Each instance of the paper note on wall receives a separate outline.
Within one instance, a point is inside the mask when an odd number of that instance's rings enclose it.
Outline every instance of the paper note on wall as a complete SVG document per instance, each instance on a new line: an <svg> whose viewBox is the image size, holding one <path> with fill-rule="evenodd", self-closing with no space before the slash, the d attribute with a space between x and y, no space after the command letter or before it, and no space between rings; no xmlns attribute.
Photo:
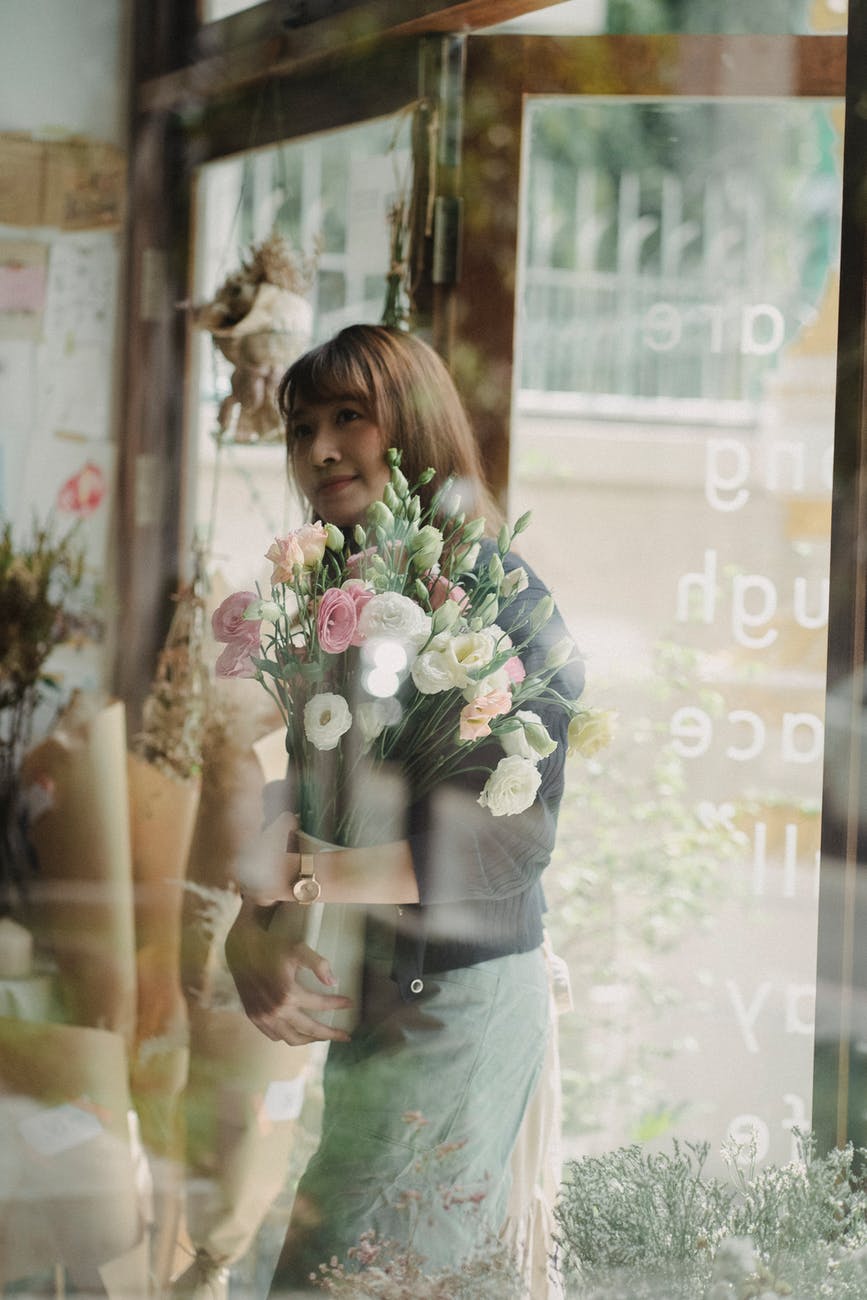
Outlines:
<svg viewBox="0 0 867 1300"><path fill-rule="evenodd" d="M111 406L114 394L114 341L118 263L118 252L112 235L100 235L84 237L63 236L52 243L39 365L42 380L37 423L47 430L103 439L109 436Z"/></svg>
<svg viewBox="0 0 867 1300"><path fill-rule="evenodd" d="M12 240L0 240L0 339L35 339L39 337L46 294L46 279L48 255L47 245L34 241Z"/></svg>

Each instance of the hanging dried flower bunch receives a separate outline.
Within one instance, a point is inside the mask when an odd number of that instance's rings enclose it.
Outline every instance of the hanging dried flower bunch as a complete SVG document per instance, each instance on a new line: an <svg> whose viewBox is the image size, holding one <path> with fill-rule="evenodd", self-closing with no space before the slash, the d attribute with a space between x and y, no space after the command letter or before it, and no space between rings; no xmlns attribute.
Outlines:
<svg viewBox="0 0 867 1300"><path fill-rule="evenodd" d="M286 237L274 231L261 243L253 244L240 266L225 279L212 300L195 310L196 324L210 332L218 348L234 366L231 392L221 404L218 419L220 437L231 436L238 442L271 441L282 439L282 426L276 403L276 389L286 368L309 344L312 334L313 309L307 297L314 280L319 257L318 247L309 256L299 252Z"/></svg>

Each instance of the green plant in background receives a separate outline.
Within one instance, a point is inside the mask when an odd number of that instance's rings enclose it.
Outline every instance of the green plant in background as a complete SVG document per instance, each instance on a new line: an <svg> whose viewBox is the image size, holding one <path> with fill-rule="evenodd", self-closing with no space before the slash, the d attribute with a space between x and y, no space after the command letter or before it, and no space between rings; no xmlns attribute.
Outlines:
<svg viewBox="0 0 867 1300"><path fill-rule="evenodd" d="M861 1170L867 1151L848 1146L818 1157L811 1137L798 1134L798 1158L786 1165L757 1169L754 1150L729 1143L722 1152L731 1175L728 1181L704 1175L709 1145L673 1142L671 1154L630 1146L568 1164L557 1211L557 1264L567 1279L582 1282L579 1294L587 1300L650 1300L699 1300L703 1296L745 1300L749 1297L790 1295L795 1300L862 1300L867 1290L867 1195ZM721 1266L728 1255L751 1261L734 1273Z"/></svg>
<svg viewBox="0 0 867 1300"><path fill-rule="evenodd" d="M745 836L727 820L711 815L688 794L684 763L669 743L667 723L645 715L658 710L660 719L674 694L686 690L712 713L719 710L718 696L698 682L699 654L668 642L657 645L651 699L646 684L638 688L630 726L629 701L620 699L620 735L610 749L584 765L584 781L569 784L560 811L557 847L545 878L550 907L547 922L555 950L568 962L576 995L576 1011L560 1021L565 1130L570 1134L589 1133L602 1127L601 1109L617 1103L636 1138L646 1139L664 1134L678 1118L678 1106L654 1094L651 1069L659 1054L646 1033L647 1021L670 1009L678 994L661 980L655 958L711 922L720 902L738 888L728 867L744 853ZM591 1035L616 1026L620 1060L590 1061L585 1045ZM593 696L604 699L605 688L596 682ZM624 1016L636 1034L624 1034Z"/></svg>

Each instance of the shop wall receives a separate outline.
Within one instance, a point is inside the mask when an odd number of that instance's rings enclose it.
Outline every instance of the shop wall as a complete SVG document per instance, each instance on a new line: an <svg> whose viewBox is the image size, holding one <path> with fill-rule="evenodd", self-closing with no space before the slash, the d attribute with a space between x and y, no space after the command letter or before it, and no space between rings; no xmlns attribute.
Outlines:
<svg viewBox="0 0 867 1300"><path fill-rule="evenodd" d="M58 536L75 524L86 555L88 592L102 629L74 648L64 647L51 665L65 686L104 686L110 658L111 600L110 560L119 403L119 297L123 280L127 58L127 3L115 0L0 0L0 83L5 87L0 115L0 521L10 523L23 544L35 525L51 520Z"/></svg>

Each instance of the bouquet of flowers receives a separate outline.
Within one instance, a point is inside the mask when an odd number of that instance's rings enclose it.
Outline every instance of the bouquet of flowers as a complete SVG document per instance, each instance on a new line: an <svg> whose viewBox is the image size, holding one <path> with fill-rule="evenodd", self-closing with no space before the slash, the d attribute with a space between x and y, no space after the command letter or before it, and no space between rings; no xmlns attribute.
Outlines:
<svg viewBox="0 0 867 1300"><path fill-rule="evenodd" d="M245 590L228 596L213 614L212 629L224 648L217 662L216 675L256 677L274 699L286 725L286 750L295 767L301 828L341 844L356 844L365 834L366 809L340 799L359 762L378 767L396 758L416 799L441 780L473 767L469 757L494 735L504 751L487 778L478 800L494 816L517 814L533 804L540 781L538 762L557 746L529 704L551 698L570 714L570 744L586 728L590 711L557 693L551 680L577 653L568 636L550 647L540 670L527 674L519 655L548 622L555 606L547 594L507 635L495 620L528 584L525 569L504 569L503 558L529 522L529 513L501 528L495 545L480 559L485 520L464 518L449 479L424 509L417 490L435 475L430 469L411 487L401 472L399 451L388 451L391 476L382 499L370 507L365 524L356 526L351 547L336 525L309 523L273 543L267 554L273 565L270 595Z"/></svg>
<svg viewBox="0 0 867 1300"><path fill-rule="evenodd" d="M310 523L275 541L266 554L273 565L270 594L244 590L228 596L212 615L213 634L224 646L215 667L219 676L255 677L272 696L285 724L285 743L294 778L299 830L321 844L353 846L402 836L391 815L452 776L485 777L477 802L495 817L519 814L534 803L541 781L539 762L558 746L531 704L550 700L569 714L569 751L589 752L603 742L607 718L558 693L554 679L578 655L568 635L532 657L539 667L528 673L520 655L539 635L555 610L547 594L526 611L512 611L508 635L497 621L528 585L525 569L503 565L515 537L529 524L529 513L501 528L496 540L484 540L485 519L464 517L453 479L446 480L425 507L419 492L436 474L430 468L411 486L400 469L400 452L389 449L390 481L349 542L334 524ZM393 773L399 776L400 796L387 801Z"/></svg>

